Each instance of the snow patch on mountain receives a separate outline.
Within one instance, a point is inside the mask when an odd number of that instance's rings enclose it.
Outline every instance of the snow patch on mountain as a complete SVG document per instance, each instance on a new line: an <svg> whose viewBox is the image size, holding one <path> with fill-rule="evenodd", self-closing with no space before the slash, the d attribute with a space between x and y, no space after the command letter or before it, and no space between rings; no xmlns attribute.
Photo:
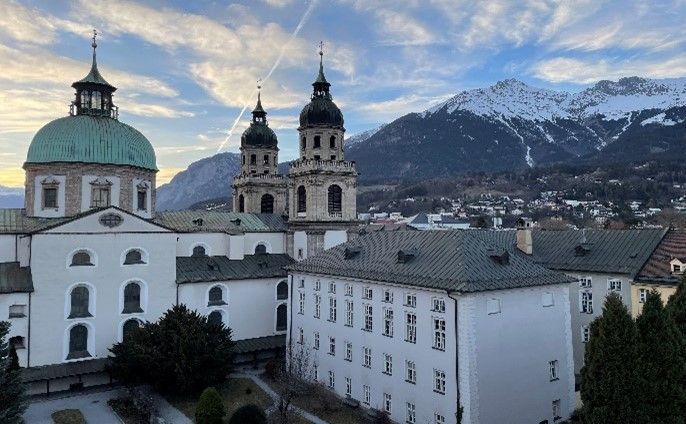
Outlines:
<svg viewBox="0 0 686 424"><path fill-rule="evenodd" d="M345 140L345 146L350 147L361 142L365 141L374 135L388 124L384 124L380 126L372 129L371 129L352 135Z"/></svg>
<svg viewBox="0 0 686 424"><path fill-rule="evenodd" d="M663 112L650 118L641 121L640 125L645 126L651 124L656 124L666 126L672 126L684 122L684 120L676 120L676 121L666 117L666 113Z"/></svg>

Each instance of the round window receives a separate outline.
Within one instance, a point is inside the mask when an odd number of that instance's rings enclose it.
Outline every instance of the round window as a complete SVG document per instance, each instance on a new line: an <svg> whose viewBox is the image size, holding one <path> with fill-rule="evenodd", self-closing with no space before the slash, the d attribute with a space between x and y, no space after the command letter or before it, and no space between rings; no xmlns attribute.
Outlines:
<svg viewBox="0 0 686 424"><path fill-rule="evenodd" d="M99 223L104 226L111 228L117 227L123 223L123 219L120 215L112 213L102 215L99 219Z"/></svg>

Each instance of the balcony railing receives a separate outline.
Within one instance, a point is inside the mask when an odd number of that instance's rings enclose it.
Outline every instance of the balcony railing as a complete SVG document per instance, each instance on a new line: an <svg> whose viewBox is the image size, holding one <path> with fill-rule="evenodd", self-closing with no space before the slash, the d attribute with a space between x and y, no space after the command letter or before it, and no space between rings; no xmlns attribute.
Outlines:
<svg viewBox="0 0 686 424"><path fill-rule="evenodd" d="M334 171L355 172L355 162L353 161L330 160L312 159L300 159L290 163L290 168L296 171L321 170Z"/></svg>

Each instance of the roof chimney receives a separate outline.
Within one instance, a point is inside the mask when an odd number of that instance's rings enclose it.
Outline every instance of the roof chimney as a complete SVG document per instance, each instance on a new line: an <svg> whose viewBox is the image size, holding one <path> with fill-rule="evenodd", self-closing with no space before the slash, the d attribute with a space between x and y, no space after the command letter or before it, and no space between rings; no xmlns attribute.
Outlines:
<svg viewBox="0 0 686 424"><path fill-rule="evenodd" d="M526 254L530 256L533 252L532 231L532 220L529 218L520 218L517 222L516 238L517 248Z"/></svg>

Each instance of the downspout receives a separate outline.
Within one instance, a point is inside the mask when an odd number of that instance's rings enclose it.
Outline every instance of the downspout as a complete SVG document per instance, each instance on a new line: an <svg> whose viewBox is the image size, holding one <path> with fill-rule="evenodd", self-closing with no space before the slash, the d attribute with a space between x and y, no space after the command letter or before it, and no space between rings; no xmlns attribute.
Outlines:
<svg viewBox="0 0 686 424"><path fill-rule="evenodd" d="M288 305L290 318L289 317L288 333L289 333L288 337L289 345L292 342L292 310L291 305L293 298L293 279L294 281L293 275L289 275L290 288L289 303ZM288 346L287 345L287 349L290 347Z"/></svg>
<svg viewBox="0 0 686 424"><path fill-rule="evenodd" d="M454 326L455 338L456 354L455 353L456 378L457 408L456 415L456 420L459 418L458 422L463 423L460 411L461 406L460 402L459 371L459 354L458 323L458 299L452 296L451 296L450 292L446 291L449 298L453 300L454 306Z"/></svg>
<svg viewBox="0 0 686 424"><path fill-rule="evenodd" d="M31 327L32 307L31 309L32 301L32 292L28 292L28 322L27 335L28 341L27 346L28 344L27 353L27 363L26 368L30 367L31 342Z"/></svg>

